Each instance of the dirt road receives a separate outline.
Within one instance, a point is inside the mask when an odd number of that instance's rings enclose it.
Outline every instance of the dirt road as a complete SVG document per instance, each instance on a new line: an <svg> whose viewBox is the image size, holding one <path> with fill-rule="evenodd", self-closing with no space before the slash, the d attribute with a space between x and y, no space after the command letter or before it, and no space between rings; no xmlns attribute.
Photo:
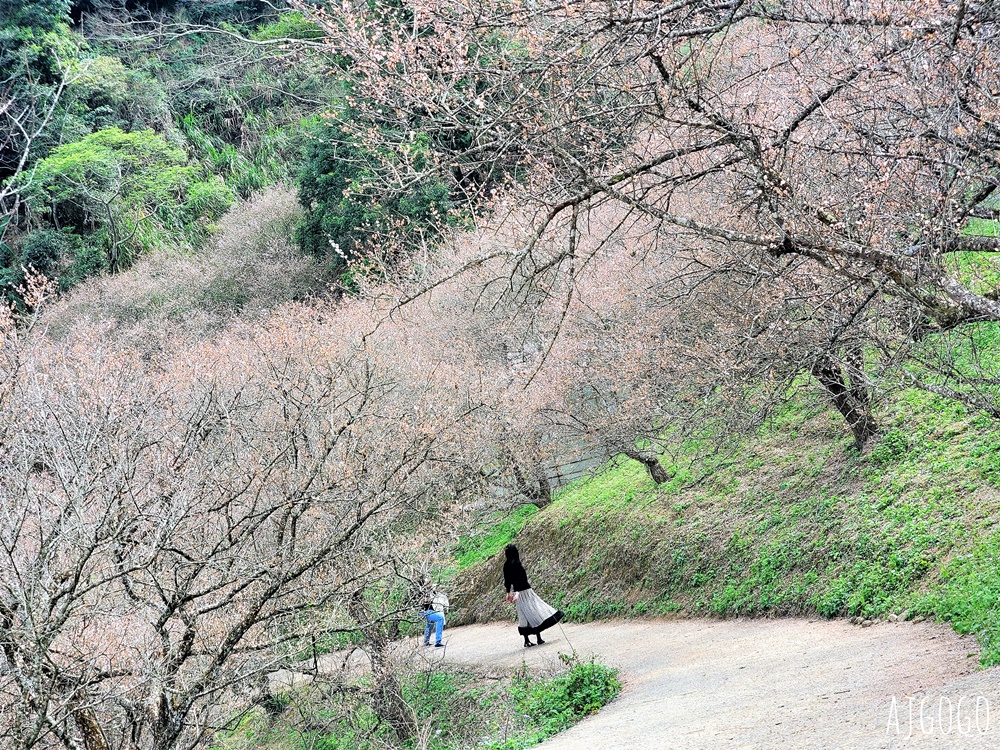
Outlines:
<svg viewBox="0 0 1000 750"><path fill-rule="evenodd" d="M1000 669L977 670L978 651L974 638L959 636L944 625L882 622L866 629L843 622L798 619L713 621L690 619L579 624L555 629L544 646L524 650L513 625L478 625L447 630L447 648L430 651L449 662L521 664L557 663L559 653L575 649L580 656L599 655L603 662L620 668L626 686L620 697L603 711L538 747L548 750L670 749L679 750L732 748L762 750L865 750L879 748L1000 748Z"/></svg>

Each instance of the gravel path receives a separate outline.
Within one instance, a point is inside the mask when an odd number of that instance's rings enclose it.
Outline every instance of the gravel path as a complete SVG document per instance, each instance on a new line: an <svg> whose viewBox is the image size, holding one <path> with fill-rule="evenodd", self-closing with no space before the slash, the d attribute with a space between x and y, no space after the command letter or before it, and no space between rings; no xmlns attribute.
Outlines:
<svg viewBox="0 0 1000 750"><path fill-rule="evenodd" d="M1000 669L977 670L978 650L974 638L959 636L945 626L926 623L879 623L865 629L844 622L797 619L716 621L691 619L632 621L567 625L553 630L546 645L524 650L513 625L477 625L446 630L447 648L425 651L426 657L453 662L554 665L560 653L575 649L583 658L593 654L620 669L626 686L619 699L598 714L538 747L550 750L670 749L855 750L882 748L1000 748Z"/></svg>

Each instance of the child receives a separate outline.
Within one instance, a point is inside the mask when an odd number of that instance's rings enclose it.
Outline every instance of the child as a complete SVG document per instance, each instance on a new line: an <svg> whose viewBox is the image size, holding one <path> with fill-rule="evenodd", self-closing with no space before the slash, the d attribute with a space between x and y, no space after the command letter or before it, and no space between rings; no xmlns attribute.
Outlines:
<svg viewBox="0 0 1000 750"><path fill-rule="evenodd" d="M434 610L431 602L425 602L419 615L426 620L426 624L423 641L423 646L430 646L429 640L432 627L434 625L436 632L436 640L435 647L444 647L442 640L442 635L445 624L445 619L443 614Z"/></svg>

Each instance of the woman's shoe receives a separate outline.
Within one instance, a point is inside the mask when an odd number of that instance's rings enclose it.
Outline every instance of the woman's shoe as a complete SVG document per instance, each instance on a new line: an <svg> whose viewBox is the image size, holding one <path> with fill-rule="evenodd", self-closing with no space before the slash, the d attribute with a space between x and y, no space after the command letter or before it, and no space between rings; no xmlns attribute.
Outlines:
<svg viewBox="0 0 1000 750"><path fill-rule="evenodd" d="M522 645L526 648L534 646L536 644L529 642L531 641L527 641Z"/></svg>

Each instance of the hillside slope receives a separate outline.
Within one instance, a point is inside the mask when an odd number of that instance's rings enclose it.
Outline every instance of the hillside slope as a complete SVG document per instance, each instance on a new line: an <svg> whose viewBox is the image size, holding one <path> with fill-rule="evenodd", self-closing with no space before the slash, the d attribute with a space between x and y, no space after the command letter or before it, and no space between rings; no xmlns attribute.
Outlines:
<svg viewBox="0 0 1000 750"><path fill-rule="evenodd" d="M721 616L817 613L826 617L935 616L950 621L958 631L978 635L985 663L1000 662L1000 557L997 503L1000 493L1000 424L922 392L909 392L883 410L883 437L871 451L859 457L829 411L791 406L756 439L745 441L739 454L690 462L695 447L680 447L670 483L655 486L638 463L619 461L561 491L553 504L530 518L515 536L534 585L573 620L678 612ZM468 549L489 543L491 556L460 569L453 585L463 622L488 621L507 614L499 589L504 533L489 529L463 542L465 562L477 559Z"/></svg>
<svg viewBox="0 0 1000 750"><path fill-rule="evenodd" d="M302 213L294 191L285 186L273 186L234 207L214 226L213 234L198 252L182 253L163 247L138 260L132 268L117 274L98 276L81 283L45 313L47 333L58 338L79 326L108 326L142 349L171 332L195 338L217 335L235 322L256 320L284 303L329 294L330 274L320 261L301 252L291 239Z"/></svg>

